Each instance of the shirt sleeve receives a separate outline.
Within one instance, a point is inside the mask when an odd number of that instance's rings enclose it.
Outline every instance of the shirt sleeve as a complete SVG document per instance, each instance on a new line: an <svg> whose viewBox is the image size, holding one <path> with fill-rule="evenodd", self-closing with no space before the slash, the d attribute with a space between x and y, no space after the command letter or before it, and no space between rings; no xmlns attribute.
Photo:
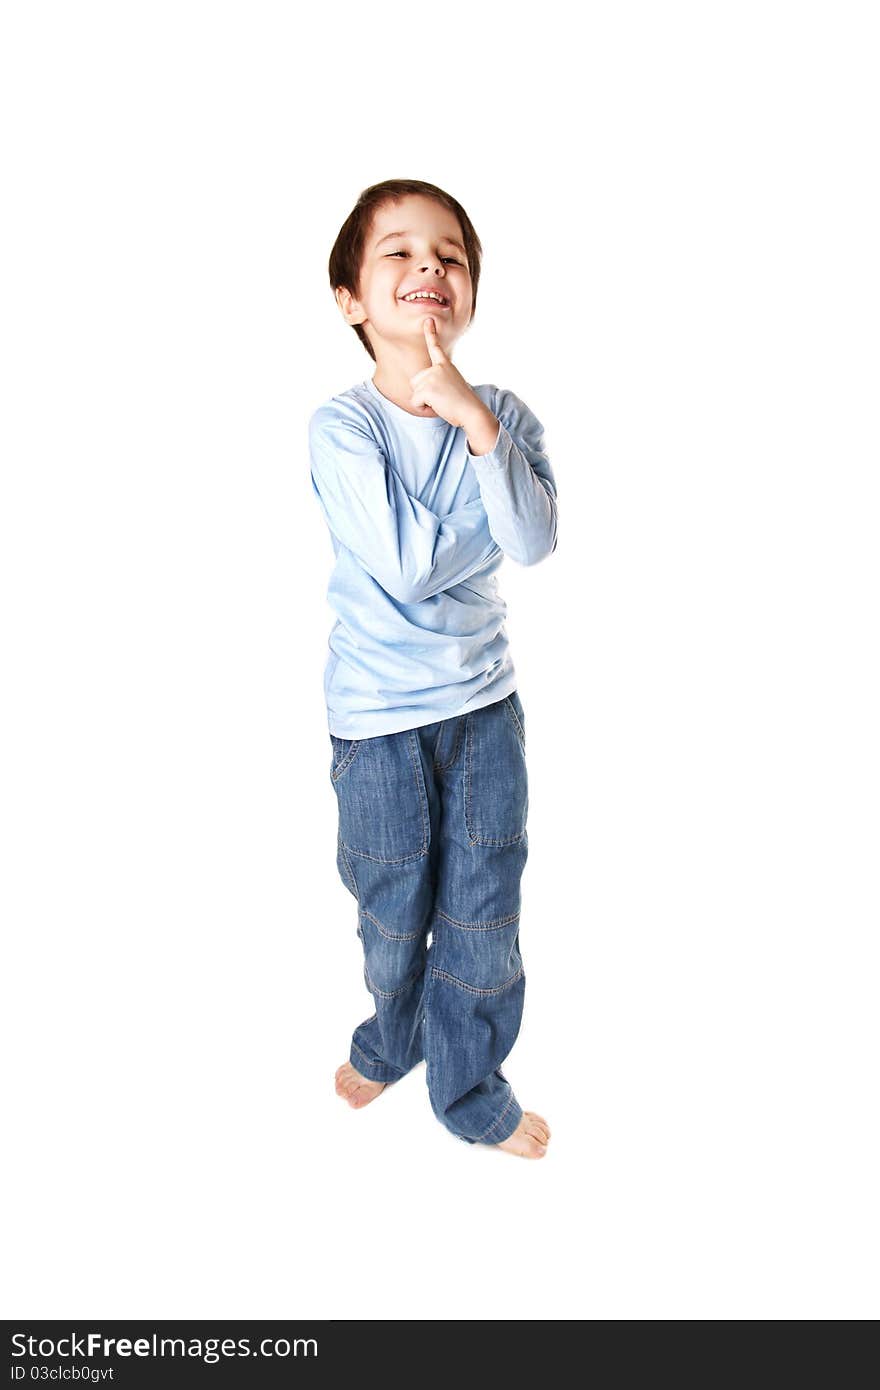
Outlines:
<svg viewBox="0 0 880 1390"><path fill-rule="evenodd" d="M353 419L338 415L332 408L320 407L310 419L309 432L312 486L330 531L354 555L363 567L394 599L404 603L418 602L462 582L499 551L491 533L485 508L480 497L440 518L409 494L371 433Z"/></svg>
<svg viewBox="0 0 880 1390"><path fill-rule="evenodd" d="M533 565L555 551L557 543L557 489L554 475L546 450L543 425L521 399L508 389L496 392L494 412L500 422L495 444L489 453L475 457L468 450L467 457L477 477L489 522L490 532L503 552L520 565Z"/></svg>

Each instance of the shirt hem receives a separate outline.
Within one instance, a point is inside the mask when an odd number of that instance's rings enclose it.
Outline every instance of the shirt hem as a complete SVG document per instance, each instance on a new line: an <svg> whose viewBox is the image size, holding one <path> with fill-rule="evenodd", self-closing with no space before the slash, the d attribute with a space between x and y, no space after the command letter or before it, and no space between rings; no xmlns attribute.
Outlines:
<svg viewBox="0 0 880 1390"><path fill-rule="evenodd" d="M482 690L460 708L450 713L427 711L424 718L417 719L414 723L410 720L402 722L389 710L387 721L381 717L383 712L375 712L369 716L369 724L352 721L341 728L333 722L328 722L328 732L335 737L357 740L410 730L457 717L499 701L511 694L518 688L516 670L510 669L504 676Z"/></svg>

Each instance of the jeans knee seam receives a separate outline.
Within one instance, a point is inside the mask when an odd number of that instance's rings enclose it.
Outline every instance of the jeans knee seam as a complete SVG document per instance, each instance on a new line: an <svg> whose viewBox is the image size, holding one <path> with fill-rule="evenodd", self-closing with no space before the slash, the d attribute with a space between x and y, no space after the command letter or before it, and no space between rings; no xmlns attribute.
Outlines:
<svg viewBox="0 0 880 1390"><path fill-rule="evenodd" d="M369 973L366 964L364 970L370 992L387 1001L395 999L409 989L422 978L423 970L421 970L411 977L395 990L389 992L381 989L376 985Z"/></svg>
<svg viewBox="0 0 880 1390"><path fill-rule="evenodd" d="M476 987L461 980L445 971L435 966L431 968L433 977L443 979L455 985L465 991L480 997L489 997L498 995L512 986L524 975L524 966L520 966L516 972L499 986L488 988Z"/></svg>
<svg viewBox="0 0 880 1390"><path fill-rule="evenodd" d="M378 933L387 940L403 942L415 940L419 939L421 933L418 931L406 934L392 932L387 929L372 912L362 906L361 911L361 916L369 919L375 927Z"/></svg>
<svg viewBox="0 0 880 1390"><path fill-rule="evenodd" d="M459 929L467 931L491 931L500 929L517 921L521 915L520 910L505 917L497 919L491 919L481 922L465 922L454 918L440 909L435 909L435 915Z"/></svg>

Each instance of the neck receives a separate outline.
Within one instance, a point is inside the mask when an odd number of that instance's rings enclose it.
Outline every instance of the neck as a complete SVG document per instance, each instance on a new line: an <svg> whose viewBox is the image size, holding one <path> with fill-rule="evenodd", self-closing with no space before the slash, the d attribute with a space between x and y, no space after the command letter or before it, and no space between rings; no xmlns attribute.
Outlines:
<svg viewBox="0 0 880 1390"><path fill-rule="evenodd" d="M403 345L384 345L381 355L377 353L377 364L372 379L374 385L386 398L413 415L436 418L436 413L429 406L417 409L412 405L413 390L411 380L413 376L431 366L431 359L424 344Z"/></svg>

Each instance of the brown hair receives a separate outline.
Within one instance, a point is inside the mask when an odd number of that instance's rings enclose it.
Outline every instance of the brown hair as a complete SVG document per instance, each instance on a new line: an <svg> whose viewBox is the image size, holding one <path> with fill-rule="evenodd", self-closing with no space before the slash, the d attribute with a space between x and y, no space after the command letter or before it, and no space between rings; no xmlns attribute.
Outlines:
<svg viewBox="0 0 880 1390"><path fill-rule="evenodd" d="M457 218L461 228L471 280L473 305L471 318L475 312L482 253L481 242L465 210L452 196L433 184L417 180L395 179L372 185L361 193L355 206L339 231L329 259L329 274L331 289L346 288L357 298L365 245L377 207L409 195L420 195L433 198L448 208ZM371 358L376 358L362 324L353 324L353 328Z"/></svg>

